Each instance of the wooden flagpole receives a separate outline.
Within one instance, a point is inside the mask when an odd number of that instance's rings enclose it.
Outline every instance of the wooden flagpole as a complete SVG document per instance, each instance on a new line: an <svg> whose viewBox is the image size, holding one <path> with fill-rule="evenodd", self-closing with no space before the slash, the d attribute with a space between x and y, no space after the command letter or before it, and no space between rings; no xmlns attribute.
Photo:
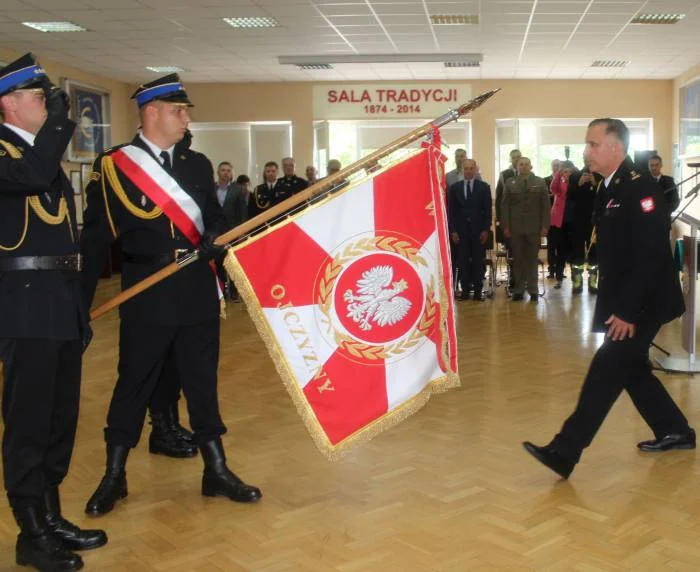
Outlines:
<svg viewBox="0 0 700 572"><path fill-rule="evenodd" d="M253 230L269 222L340 183L350 176L362 170L373 166L381 159L413 142L430 134L433 130L458 119L476 109L501 89L497 88L483 93L456 109L451 110L440 117L419 127L331 176L327 177L243 223L216 238L215 244L224 246L244 236ZM93 320L107 313L133 297L197 260L199 256L197 249L193 251L117 295L91 312L90 316Z"/></svg>

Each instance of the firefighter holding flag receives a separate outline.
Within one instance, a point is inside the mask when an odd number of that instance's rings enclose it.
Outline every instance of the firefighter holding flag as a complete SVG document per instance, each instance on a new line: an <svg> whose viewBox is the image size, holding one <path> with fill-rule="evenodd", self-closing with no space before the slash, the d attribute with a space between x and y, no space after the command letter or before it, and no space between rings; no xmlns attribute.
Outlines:
<svg viewBox="0 0 700 572"><path fill-rule="evenodd" d="M132 96L138 104L142 129L130 143L112 148L97 158L90 175L82 243L85 262L85 296L90 304L111 242L120 236L123 259L122 287L127 288L182 256L187 251L198 247L201 257L176 275L121 305L118 378L110 404L105 431L107 472L86 505L86 514L101 515L111 511L116 501L127 496L126 463L129 452L138 443L144 422L147 405L168 354L173 351L181 377L195 440L205 462L201 493L207 496L225 496L237 502L255 502L263 496L258 488L246 484L227 468L221 437L226 431L219 412L217 392L217 370L219 354L219 300L216 276L209 261L222 255L224 250L214 244L214 238L225 230L225 220L213 192L213 170L210 161L200 153L175 146L184 137L189 121L188 109L192 105L176 73L140 86Z"/></svg>

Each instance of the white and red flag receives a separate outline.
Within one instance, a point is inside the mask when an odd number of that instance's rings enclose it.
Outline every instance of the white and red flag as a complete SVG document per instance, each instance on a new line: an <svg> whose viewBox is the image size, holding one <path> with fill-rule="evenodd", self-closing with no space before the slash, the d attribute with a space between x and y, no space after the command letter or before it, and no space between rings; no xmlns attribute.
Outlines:
<svg viewBox="0 0 700 572"><path fill-rule="evenodd" d="M225 262L290 394L319 449L330 458L337 458L353 445L365 441L409 416L426 403L432 393L459 386L448 236L441 182L443 157L434 145L429 145L365 179L344 188L236 247Z"/></svg>

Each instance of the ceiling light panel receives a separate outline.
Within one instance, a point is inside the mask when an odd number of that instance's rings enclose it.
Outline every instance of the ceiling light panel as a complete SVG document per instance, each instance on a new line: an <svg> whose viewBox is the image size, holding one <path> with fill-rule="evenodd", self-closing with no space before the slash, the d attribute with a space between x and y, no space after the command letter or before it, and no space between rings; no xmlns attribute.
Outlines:
<svg viewBox="0 0 700 572"><path fill-rule="evenodd" d="M43 32L59 33L62 32L82 32L87 31L87 29L78 25L65 21L56 21L52 22L23 22L22 24L27 27Z"/></svg>
<svg viewBox="0 0 700 572"><path fill-rule="evenodd" d="M470 62L464 61L460 62L444 61L444 68L469 68L480 67L480 62Z"/></svg>
<svg viewBox="0 0 700 572"><path fill-rule="evenodd" d="M185 71L184 69L178 66L146 66L146 69L158 73L177 73Z"/></svg>
<svg viewBox="0 0 700 572"><path fill-rule="evenodd" d="M430 20L433 25L447 26L458 25L474 25L479 23L479 15L457 14L436 14L434 15L430 15Z"/></svg>
<svg viewBox="0 0 700 572"><path fill-rule="evenodd" d="M595 60L590 67L595 68L623 68L628 65L629 61L621 60Z"/></svg>
<svg viewBox="0 0 700 572"><path fill-rule="evenodd" d="M635 17L631 22L631 24L674 24L685 18L685 14L657 14L641 14Z"/></svg>
<svg viewBox="0 0 700 572"><path fill-rule="evenodd" d="M269 28L280 27L279 23L276 19L269 17L231 17L229 18L223 18L223 21L235 28L240 29L250 29Z"/></svg>
<svg viewBox="0 0 700 572"><path fill-rule="evenodd" d="M329 64L300 64L295 67L301 70L329 70L333 69L333 66Z"/></svg>

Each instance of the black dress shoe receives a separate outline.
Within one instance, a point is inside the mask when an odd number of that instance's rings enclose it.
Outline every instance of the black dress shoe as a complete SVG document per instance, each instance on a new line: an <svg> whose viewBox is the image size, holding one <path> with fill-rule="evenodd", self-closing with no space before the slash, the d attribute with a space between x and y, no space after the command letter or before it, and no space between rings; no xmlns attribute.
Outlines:
<svg viewBox="0 0 700 572"><path fill-rule="evenodd" d="M650 452L659 452L676 449L681 450L696 449L696 437L694 429L690 429L688 433L682 434L670 434L658 439L641 442L636 445L641 451Z"/></svg>
<svg viewBox="0 0 700 572"><path fill-rule="evenodd" d="M539 295L537 294L530 294L530 301L533 302L537 302L539 297Z"/></svg>
<svg viewBox="0 0 700 572"><path fill-rule="evenodd" d="M542 447L537 446L528 441L522 443L525 450L543 464L559 475L564 479L567 479L576 465L562 456L549 445Z"/></svg>
<svg viewBox="0 0 700 572"><path fill-rule="evenodd" d="M202 482L202 495L211 497L216 496L224 496L234 501L243 503L256 502L263 496L260 489L254 486L248 485L228 469L222 444L220 438L201 444L200 449L205 467Z"/></svg>
<svg viewBox="0 0 700 572"><path fill-rule="evenodd" d="M481 291L477 292L475 292L474 295L473 299L476 301L485 301L486 298L485 297L484 293Z"/></svg>
<svg viewBox="0 0 700 572"><path fill-rule="evenodd" d="M66 519L62 516L61 511L60 500L57 487L48 490L44 492L45 515L46 519L47 529L52 536L58 540L65 549L72 551L88 550L97 548L106 544L108 540L106 534L103 530L95 529L92 530L88 529L83 530Z"/></svg>
<svg viewBox="0 0 700 572"><path fill-rule="evenodd" d="M524 295L522 294L515 294L515 292L512 296L512 301L521 301L524 299Z"/></svg>

